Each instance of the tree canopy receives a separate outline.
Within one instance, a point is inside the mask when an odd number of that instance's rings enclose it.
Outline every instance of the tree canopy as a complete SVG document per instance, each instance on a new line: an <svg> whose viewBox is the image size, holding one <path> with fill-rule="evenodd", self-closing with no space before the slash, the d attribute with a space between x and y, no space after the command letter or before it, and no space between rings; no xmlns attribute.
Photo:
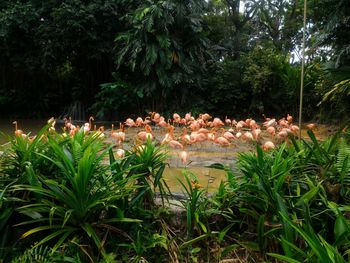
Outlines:
<svg viewBox="0 0 350 263"><path fill-rule="evenodd" d="M42 117L49 114L60 115L66 107L78 101L93 113L99 113L101 118L118 118L131 113L141 114L158 109L165 113L173 110L198 112L207 110L219 114L256 114L267 113L278 114L293 113L297 111L302 28L303 0L208 0L149 0L143 1L131 0L47 1L27 0L23 1L4 1L0 3L0 108L3 115ZM324 113L323 108L332 109L342 117L349 108L350 50L350 7L347 0L316 0L308 2L306 85L306 98L309 118L319 117Z"/></svg>

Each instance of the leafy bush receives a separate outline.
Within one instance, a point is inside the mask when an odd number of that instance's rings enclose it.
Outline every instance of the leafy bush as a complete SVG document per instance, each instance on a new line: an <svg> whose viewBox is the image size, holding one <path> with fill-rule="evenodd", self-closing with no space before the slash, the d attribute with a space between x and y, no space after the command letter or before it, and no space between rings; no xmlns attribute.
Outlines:
<svg viewBox="0 0 350 263"><path fill-rule="evenodd" d="M154 202L155 195L154 191L158 188L164 189L162 176L165 157L163 151L150 142L135 152L128 152L124 159L114 159L112 148L105 146L100 132L93 132L86 134L82 128L72 136L65 133L61 134L54 132L49 125L41 130L36 137L16 135L11 141L11 145L2 156L1 177L0 207L1 215L0 219L1 239L1 255L5 258L10 258L14 255L19 255L27 243L34 246L18 258L19 262L33 259L45 258L48 253L52 255L58 251L59 255L68 258L73 255L68 253L79 253L81 259L94 261L102 257L107 257L106 248L110 248L109 238L121 244L131 245L141 229L154 236L163 234L159 231L159 226L155 222L156 215L149 216L150 212L143 210L145 206L143 202L135 202L142 200L152 205L153 210L157 209ZM148 253L154 246L143 246L142 257L149 257ZM68 244L72 244L78 249L74 252L66 249L67 253L62 252ZM39 249L44 242L50 247L44 250ZM138 218L130 219L125 216L132 215ZM105 161L110 154L110 165ZM145 182L152 182L146 188Z"/></svg>
<svg viewBox="0 0 350 263"><path fill-rule="evenodd" d="M239 168L241 175L235 176L229 171L227 183L221 185L212 203L218 213L220 225L232 224L233 235L240 236L238 243L245 246L276 257L289 262L301 262L335 258L342 259L349 247L348 239L349 235L348 229L349 219L345 216L348 212L349 192L350 186L348 182L350 173L348 162L349 145L340 129L336 135L323 142L318 142L313 133L309 131L309 140L297 141L291 139L293 143L291 146L283 145L269 153L264 153L258 145L256 153L244 153L239 156ZM318 253L322 247L326 254ZM276 253L283 252L285 256ZM342 262L337 260L332 262Z"/></svg>
<svg viewBox="0 0 350 263"><path fill-rule="evenodd" d="M115 82L109 83L105 83L100 85L100 90L95 97L96 101L91 108L92 111L95 112L97 117L103 119L110 119L115 118L120 119L124 117L128 111L132 111L136 112L138 106L131 107L133 106L129 104L131 100L137 101L137 96L129 83L121 80L114 74Z"/></svg>

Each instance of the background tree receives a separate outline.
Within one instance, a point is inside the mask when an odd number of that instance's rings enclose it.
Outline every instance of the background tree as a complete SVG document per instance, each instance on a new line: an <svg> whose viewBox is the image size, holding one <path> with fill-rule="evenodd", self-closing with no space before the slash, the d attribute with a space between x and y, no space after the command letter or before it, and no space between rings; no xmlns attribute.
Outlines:
<svg viewBox="0 0 350 263"><path fill-rule="evenodd" d="M203 34L202 22L201 18L203 14L205 6L204 2L199 0L181 1L170 1L151 0L144 1L134 10L124 16L124 20L126 24L127 31L117 36L116 41L116 47L118 51L117 58L117 64L118 68L125 66L131 68L137 95L141 98L148 98L150 102L144 106L154 110L164 110L167 99L172 98L172 102L177 102L176 105L180 105L184 103L189 92L188 87L194 83L199 85L201 72L204 68L206 53L207 42Z"/></svg>
<svg viewBox="0 0 350 263"><path fill-rule="evenodd" d="M0 6L0 67L1 80L0 85L1 109L3 114L16 113L23 115L58 114L73 101L80 100L87 104L91 103L95 92L99 84L111 80L111 74L113 67L113 55L114 37L120 26L118 22L119 15L118 11L120 7L113 1L103 1L99 0L83 1L78 0L70 1L29 1L4 1Z"/></svg>
<svg viewBox="0 0 350 263"><path fill-rule="evenodd" d="M0 6L0 107L2 116L15 115L26 117L45 117L62 114L66 108L78 102L104 119L123 118L131 114L143 114L151 110L191 112L209 111L213 114L234 115L253 114L260 115L262 111L276 115L296 112L298 104L298 70L300 64L303 0L212 0L208 1L198 0L135 0L109 1L95 0L50 1L26 0L22 1L1 1ZM350 51L349 20L350 14L348 0L318 0L308 2L306 96L309 118L318 118L331 108L340 120L348 108ZM317 107L323 97L323 102Z"/></svg>

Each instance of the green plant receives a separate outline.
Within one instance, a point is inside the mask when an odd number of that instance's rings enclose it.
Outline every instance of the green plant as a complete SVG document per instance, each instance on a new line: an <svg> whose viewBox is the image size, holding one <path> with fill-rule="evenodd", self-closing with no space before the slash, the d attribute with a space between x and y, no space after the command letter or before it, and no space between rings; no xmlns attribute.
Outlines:
<svg viewBox="0 0 350 263"><path fill-rule="evenodd" d="M244 212L250 219L255 221L257 226L256 230L258 243L261 252L265 252L266 248L266 239L270 238L271 244L273 246L273 240L276 234L281 231L287 240L292 242L294 234L292 229L286 223L280 214L289 215L293 203L291 199L286 196L293 194L294 180L292 172L296 165L294 155L290 156L286 155L286 145L282 145L281 147L270 154L263 152L259 145L257 147L257 156L250 153L242 154L240 158L240 167L247 181L240 189L241 194L239 198L244 205L240 210ZM271 229L266 233L267 227ZM281 225L284 228L280 229Z"/></svg>
<svg viewBox="0 0 350 263"><path fill-rule="evenodd" d="M187 3L178 0L168 1L147 0L135 3L134 1L126 1L126 3L136 7L123 17L128 27L125 31L115 37L117 52L116 63L119 69L124 69L125 65L133 74L137 80L135 84L136 95L140 98L147 99L150 108L164 110L166 105L166 101L171 95L175 94L183 99L187 98L181 94L188 91L188 85L192 83L200 81L200 73L203 68L203 63L201 63L207 52L207 42L205 37L202 33L203 29L202 24L202 15L205 5L202 1L195 0L191 0ZM160 99L154 100L154 94L161 94Z"/></svg>
<svg viewBox="0 0 350 263"><path fill-rule="evenodd" d="M12 259L10 263L41 263L62 262L79 262L81 261L77 258L66 256L57 251L52 251L52 249L48 247L41 246L37 246L25 250L22 255Z"/></svg>
<svg viewBox="0 0 350 263"><path fill-rule="evenodd" d="M192 239L195 233L200 235L200 234L204 233L204 234L208 233L208 229L206 225L205 219L205 215L206 207L208 203L205 196L205 190L198 183L198 181L194 175L188 172L184 172L185 183L178 179L178 182L182 185L186 198L185 200L181 201L182 205L186 212L186 220L187 238Z"/></svg>
<svg viewBox="0 0 350 263"><path fill-rule="evenodd" d="M138 191L131 201L131 205L137 204L143 204L147 207L151 208L154 204L155 195L155 191L159 190L162 201L164 206L164 200L167 200L170 193L170 190L167 185L163 177L163 173L166 166L167 152L165 148L161 146L156 146L155 142L147 140L146 144L135 147L131 164L135 166L135 168L131 169L128 176L132 176L135 174L139 174L141 175L137 180Z"/></svg>
<svg viewBox="0 0 350 263"><path fill-rule="evenodd" d="M127 254L127 257L122 257L128 262L136 262L134 263L143 262L149 262L147 259L147 254L151 256L148 257L152 258L150 251L155 248L162 248L166 250L168 249L168 241L166 236L156 233L152 234L150 233L140 233L140 231L138 231L136 237L136 239L130 244L122 244L119 246L125 247L130 251L132 251L132 253Z"/></svg>
<svg viewBox="0 0 350 263"><path fill-rule="evenodd" d="M317 180L321 180L330 199L345 203L348 198L350 177L349 179L350 170L348 153L350 152L349 144L345 138L341 137L343 128L341 128L334 136L322 142L319 142L312 131L308 131L310 141L303 140L302 144L297 144L293 139L293 144L299 156L298 161L306 173Z"/></svg>
<svg viewBox="0 0 350 263"><path fill-rule="evenodd" d="M2 168L1 171L2 175L1 181L5 184L9 182L13 182L15 179L17 183L28 183L30 179L26 175L26 167L29 163L33 166L35 170L42 170L45 168L46 172L50 167L46 159L38 154L48 154L47 133L52 124L48 124L41 129L35 137L27 135L23 136L19 135L16 135L12 137L8 137L10 142L9 147L5 148L4 152L1 157L0 162Z"/></svg>
<svg viewBox="0 0 350 263"><path fill-rule="evenodd" d="M305 242L305 247L301 248L290 242L282 238L281 242L282 241L284 245L289 247L293 252L292 256L285 256L273 253L268 253L268 255L284 261L292 263L303 262L313 262L338 263L343 263L347 262L341 253L339 252L337 244L333 245L329 243L319 234L315 233L310 220L309 216L309 212L306 205L304 206L306 223L299 225L294 223L288 218L284 215L282 215L287 223L296 231ZM350 226L342 215L338 214L339 221L343 222L335 225L338 238L345 233L340 233L338 228L342 229L342 232L346 231L346 234L349 235ZM349 247L347 243L347 247Z"/></svg>
<svg viewBox="0 0 350 263"><path fill-rule="evenodd" d="M100 90L95 97L96 101L91 108L96 114L97 118L103 119L120 118L128 113L124 109L128 107L128 111L134 111L138 108L134 107L134 108L130 107L129 101L137 98L132 89L129 83L123 81L116 75L114 75L115 81L111 83L105 83L100 85ZM118 112L118 116L116 116L116 112Z"/></svg>
<svg viewBox="0 0 350 263"><path fill-rule="evenodd" d="M39 154L54 164L58 169L61 177L61 181L56 180L37 174L31 166L27 166L26 173L38 181L37 185L20 184L12 187L14 191L28 191L37 195L30 203L17 208L17 212L29 216L31 220L22 222L16 226L34 225L34 227L22 234L23 238L45 231L47 235L38 242L35 247L52 240L56 240L52 249L55 252L62 244L73 237L77 237L84 252L92 258L95 251L104 253L104 240L110 231L119 231L113 224L120 222L141 222L137 220L118 217L116 202L128 196L135 188L130 184L137 176L125 178L119 174L109 174L109 167L102 165L103 159L108 151L103 149L102 140L94 134L85 137L83 129L72 138L62 144L56 141L55 137L48 136L48 143L53 152L52 157Z"/></svg>
<svg viewBox="0 0 350 263"><path fill-rule="evenodd" d="M11 198L12 200L11 196L7 196L6 193L7 190L10 185L7 185L4 189L0 189L0 232L2 233L0 237L0 258L5 258L10 246L10 242L8 240L9 237L11 232L10 229L10 220L12 213L13 215L14 207L10 204Z"/></svg>

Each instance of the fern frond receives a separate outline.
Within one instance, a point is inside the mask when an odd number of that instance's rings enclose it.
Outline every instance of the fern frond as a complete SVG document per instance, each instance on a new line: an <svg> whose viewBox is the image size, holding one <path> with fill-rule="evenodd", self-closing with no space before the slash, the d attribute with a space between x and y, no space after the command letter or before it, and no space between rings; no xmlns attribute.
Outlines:
<svg viewBox="0 0 350 263"><path fill-rule="evenodd" d="M339 173L343 173L348 174L350 175L350 145L347 144L344 138L341 138L338 147L338 152L336 162L336 167ZM345 171L343 170L344 168L345 170ZM346 161L346 165L345 163Z"/></svg>

